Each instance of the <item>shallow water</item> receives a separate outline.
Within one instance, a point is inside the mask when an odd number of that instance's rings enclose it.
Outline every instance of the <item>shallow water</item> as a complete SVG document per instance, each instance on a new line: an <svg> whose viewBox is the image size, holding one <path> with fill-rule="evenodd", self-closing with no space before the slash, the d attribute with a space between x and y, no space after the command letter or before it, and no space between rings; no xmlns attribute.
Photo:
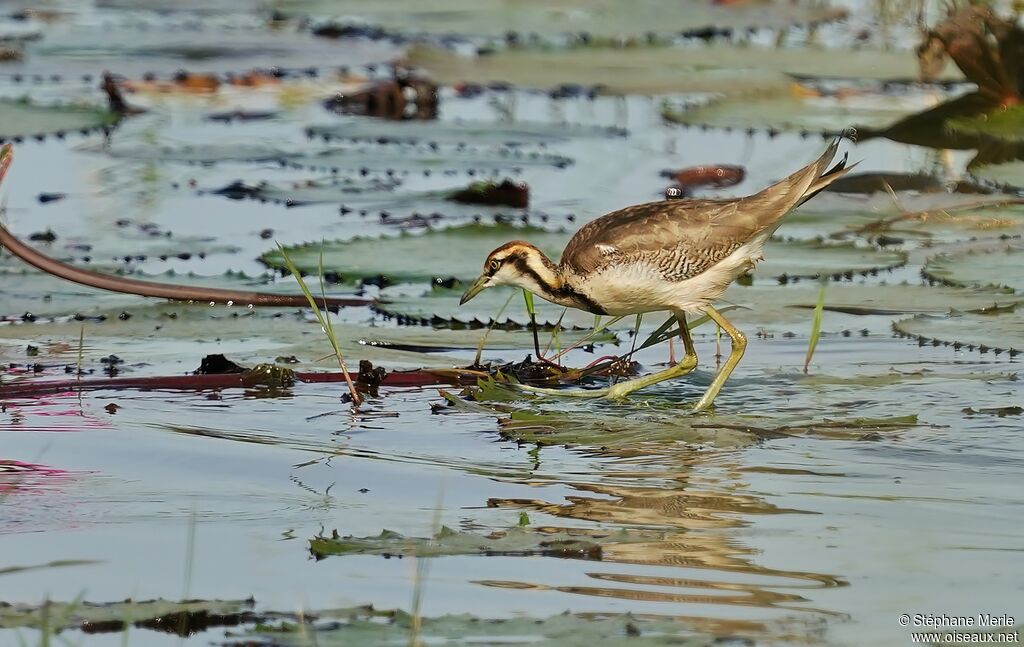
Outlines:
<svg viewBox="0 0 1024 647"><path fill-rule="evenodd" d="M752 307L727 314L749 333L749 353L707 416L688 411L714 375L716 339L707 325L695 331L701 367L688 378L651 388L627 403L524 401L488 408L445 408L436 388L383 389L359 414L348 411L337 384L301 384L285 390L155 391L109 389L4 400L0 428L0 602L148 599L254 599L258 611L294 612L365 605L410 610L418 588L424 617L466 612L481 618L546 617L566 611L676 617L697 635L788 645L910 644L898 614L1019 614L1023 456L1017 357L902 338L891 332L895 314L852 315L827 310L809 376L801 374L813 314L782 303L814 304L817 285L758 279L730 290L727 300ZM316 101L328 91L290 80L286 90L227 97L156 97L151 113L129 120L112 133L107 151L101 134L23 142L5 182L9 225L21 237L51 228L59 237L46 252L100 269L176 275L166 280L238 286L240 271L267 290L294 291L293 279L269 276L256 257L281 244L399 234L378 212L399 216L440 211L445 225L523 211L401 200L401 193L462 186L473 179L458 162L427 177L391 145L373 148L390 156L403 183L392 200L340 214L337 201L296 207L205 194L237 180L288 182L323 178L326 173L238 156L239 144L301 155L341 147L353 160L339 175L358 177L367 146L305 139L304 127L348 119L325 112ZM157 303L98 292L22 270L15 258L2 257L0 353L8 381L66 379L78 362L80 333L85 379L103 379L103 357L118 354L122 376L182 374L212 352L249 364L295 354L301 368L329 369L329 347L309 313ZM661 198L661 169L711 163L742 164L745 182L713 195L749 194L816 156L824 146L818 137L678 128L660 122L660 98L553 99L525 89L462 100L445 89L442 120L559 122L629 129L628 137L575 137L526 150L571 157L568 169L526 164L515 177L531 185L531 222L563 230L624 205ZM524 525L529 531L603 533L599 556L466 554L430 558L425 580L417 581L415 559L355 553L314 559L308 540L322 536L375 537L385 528L411 538L430 537L439 525L480 535ZM1022 231L1020 213L1008 208L998 231L957 224L921 223L905 244L908 266L827 284L826 303L865 302L904 281L923 292L920 270L931 238L941 244ZM402 340L402 328L368 307L341 311L347 354L391 368L467 365L477 338L440 354L374 349L353 343L369 331ZM874 140L847 148L864 170L911 172L945 166L957 173L970 156ZM779 235L808 239L892 213L885 200L822 195L833 216L797 214ZM281 118L229 126L202 120L203 113L236 105L281 108ZM627 348L632 321L618 327L619 343L567 356L576 365ZM385 44L364 44L340 55L352 66L384 59ZM30 95L97 98L85 87L54 82ZM218 162L200 166L161 158L192 144ZM936 310L909 290L906 297L878 296L884 308ZM423 263L440 265L459 249L431 249L429 233L423 237ZM178 638L133 628L130 644L169 644ZM0 630L0 645L39 640L33 630ZM663 343L636 355L648 369L668 360ZM85 645L121 644L121 634L68 635ZM284 60L318 65L315 45L295 47ZM91 559L91 564L4 573L2 568ZM965 290L937 309L990 299L987 292ZM223 641L224 629L212 629L185 641L191 645ZM525 351L491 349L484 359L519 360ZM39 55L23 65L52 69L63 63ZM154 70L173 72L180 60L153 58ZM25 89L4 76L0 94L16 96ZM498 425L508 416L540 421L534 426ZM241 69L227 56L201 69ZM77 18L86 23L118 12L102 8ZM37 194L57 191L68 198L40 205ZM118 155L117 150L149 150L156 159ZM72 314L109 315L80 325ZM388 289L422 295L425 284ZM1013 304L1019 294L1002 293L991 300ZM352 284L331 286L339 294L357 291ZM771 255L755 276L771 275ZM152 236L144 222L173 235ZM123 254L146 256L125 265Z"/></svg>

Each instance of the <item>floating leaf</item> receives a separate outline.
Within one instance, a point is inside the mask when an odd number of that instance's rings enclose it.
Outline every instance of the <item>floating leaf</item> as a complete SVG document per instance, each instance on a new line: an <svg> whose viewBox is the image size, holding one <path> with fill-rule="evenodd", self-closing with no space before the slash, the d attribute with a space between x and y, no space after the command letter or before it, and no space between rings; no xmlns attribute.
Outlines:
<svg viewBox="0 0 1024 647"><path fill-rule="evenodd" d="M552 88L566 84L599 88L604 94L665 94L679 92L751 93L761 91L786 92L792 83L790 75L877 79L894 78L916 78L918 71L915 60L902 52L859 51L853 56L849 51L794 48L737 47L733 45L717 44L709 46L681 48L673 47L609 49L580 48L566 51L509 50L478 57L468 57L443 50L419 46L412 48L407 57L409 64L428 71L435 80L447 84L466 82L484 84L500 81L523 87Z"/></svg>
<svg viewBox="0 0 1024 647"><path fill-rule="evenodd" d="M114 124L118 119L117 115L100 108L71 106L44 106L35 104L25 100L0 100L0 140L13 138L81 131L90 131Z"/></svg>
<svg viewBox="0 0 1024 647"><path fill-rule="evenodd" d="M79 24L62 31L59 38L47 38L29 46L28 53L35 69L58 70L64 74L110 69L130 77L155 72L167 75L175 73L184 66L200 66L203 71L234 71L257 68L299 69L326 64L355 66L387 60L399 52L393 45L384 41L354 40L344 48L293 29L264 30L225 28L211 23L207 29L170 28L169 23L155 18L147 28L135 29L119 24L116 38L111 38L110 26L95 23Z"/></svg>
<svg viewBox="0 0 1024 647"><path fill-rule="evenodd" d="M976 177L1003 185L1020 189L1024 189L1024 160L1021 160L999 164L995 164L978 166L971 169L971 173Z"/></svg>
<svg viewBox="0 0 1024 647"><path fill-rule="evenodd" d="M55 631L73 628L87 630L91 633L103 631L123 631L126 622L138 627L151 628L187 636L210 627L236 624L247 619L253 607L253 600L197 600L177 602L157 599L96 604L88 602L48 602L42 605L0 604L0 628L7 629L22 627Z"/></svg>
<svg viewBox="0 0 1024 647"><path fill-rule="evenodd" d="M553 143L572 139L623 136L625 132L618 128L539 122L485 122L481 121L429 122L411 121L399 122L365 118L337 123L310 126L307 130L308 136L329 139L347 139L357 141L404 143L468 144L498 146Z"/></svg>
<svg viewBox="0 0 1024 647"><path fill-rule="evenodd" d="M684 125L742 129L773 129L833 134L838 134L850 127L859 125L881 127L913 112L916 106L887 95L856 96L851 98L782 96L754 97L744 95L738 97L713 100L703 105L680 109L668 108L663 110L662 116L670 122Z"/></svg>
<svg viewBox="0 0 1024 647"><path fill-rule="evenodd" d="M401 326L397 328L383 328L375 335L362 337L358 341L359 345L377 348L426 353L460 350L472 350L476 348L483 331L478 329L436 329L420 327ZM484 349L489 352L509 350L532 350L534 346L533 335L524 330L498 330L489 333ZM605 344L617 342L617 336L607 331L593 336L589 331L560 331L561 343L566 346L585 340L590 344Z"/></svg>
<svg viewBox="0 0 1024 647"><path fill-rule="evenodd" d="M852 244L828 244L811 241L772 241L766 246L764 262L759 264L754 272L755 276L812 278L825 277L839 278L893 269L904 265L907 259L906 254L898 251L877 250Z"/></svg>
<svg viewBox="0 0 1024 647"><path fill-rule="evenodd" d="M941 255L929 258L922 272L928 277L947 284L964 287L995 287L1024 293L1024 248L1011 245L1004 245L994 249L977 250L955 255Z"/></svg>
<svg viewBox="0 0 1024 647"><path fill-rule="evenodd" d="M925 239L937 241L957 241L976 237L985 232L1011 235L1024 231L1024 208L1016 204L1017 198L1004 194L983 195L954 193L948 191L920 193L898 192L896 201L887 193L878 192L867 195L848 195L824 192L788 216L780 230L780 234L802 238L823 237L833 239L870 239L892 244Z"/></svg>
<svg viewBox="0 0 1024 647"><path fill-rule="evenodd" d="M521 239L530 241L543 251L557 257L570 237L569 233L548 231L534 227L515 227L508 225L487 226L471 224L415 234L407 233L392 237L329 242L324 245L324 267L340 280L351 282L369 278L382 277L389 283L414 282L428 282L436 277L469 280L479 276L488 253L510 240ZM320 250L320 242L285 248L301 272L316 273ZM280 270L285 266L279 252L271 250L259 258L266 266Z"/></svg>
<svg viewBox="0 0 1024 647"><path fill-rule="evenodd" d="M492 323L499 327L524 327L530 324L529 316L523 307L510 307L498 314L513 287L499 287L485 290L464 306L459 303L465 287L450 289L438 287L423 294L409 294L407 290L384 290L381 294L381 301L373 306L377 311L387 316L396 318L400 322L408 322L451 325L457 327L483 327ZM590 328L593 324L593 315L572 308L568 309L538 298L535 302L537 324L548 329L559 324L568 328Z"/></svg>
<svg viewBox="0 0 1024 647"><path fill-rule="evenodd" d="M861 329L883 326L888 330L888 322L901 315L924 314L946 314L953 310L968 311L983 311L1011 306L1021 299L1004 291L967 289L943 286L914 285L903 283L843 283L830 284L824 311L837 314L825 316L825 324L830 327ZM770 330L786 329L797 324L802 333L811 320L819 293L819 285L813 281L805 281L794 285L756 285L752 287L737 285L730 286L720 301L743 306L729 314L730 321L749 329L753 325ZM878 320L863 320L869 316L879 316Z"/></svg>
<svg viewBox="0 0 1024 647"><path fill-rule="evenodd" d="M554 35L584 32L593 36L642 36L650 32L675 34L692 29L713 27L743 29L754 27L778 28L837 19L845 12L812 2L793 3L780 1L760 2L733 6L705 5L681 6L669 0L647 0L626 5L610 0L548 2L544 0L522 0L512 8L500 0L442 0L426 5L410 0L373 4L352 0L275 0L270 4L280 11L359 18L359 22L404 32L419 33L423 32L504 37L508 31Z"/></svg>
<svg viewBox="0 0 1024 647"><path fill-rule="evenodd" d="M946 121L946 126L955 133L988 137L1015 142L1024 142L1024 107L1018 105L971 117L956 117Z"/></svg>
<svg viewBox="0 0 1024 647"><path fill-rule="evenodd" d="M411 636L416 636L421 645L526 645L540 647L617 647L626 643L639 646L711 647L722 644L722 636L706 636L694 631L692 624L666 618L629 614L562 614L546 618L517 617L488 619L465 614L415 618L404 611L384 611L365 606L352 609L305 613L306 618L314 617L323 622L312 626L288 621L277 624L263 624L227 641L227 646L256 644L266 647L345 647L351 645L382 647L408 644Z"/></svg>
<svg viewBox="0 0 1024 647"><path fill-rule="evenodd" d="M600 560L602 543L631 543L660 538L660 533L647 533L624 531L538 529L514 527L485 535L443 527L432 537L410 537L385 529L378 536L364 537L316 536L309 541L310 552L317 560L331 556L364 555L427 557L470 555L540 556Z"/></svg>
<svg viewBox="0 0 1024 647"><path fill-rule="evenodd" d="M963 312L942 316L920 315L894 323L894 329L899 333L916 338L922 343L950 345L957 349L964 347L972 350L1004 352L1008 350L1012 356L1024 350L1024 312L1018 307L1001 311L995 314Z"/></svg>
<svg viewBox="0 0 1024 647"><path fill-rule="evenodd" d="M294 155L271 146L260 144L226 143L217 143L173 146L169 145L160 146L148 144L127 144L116 142L109 146L96 145L83 147L83 150L109 154L112 158L145 161L169 161L202 164L211 164L223 162L278 162L283 163Z"/></svg>
<svg viewBox="0 0 1024 647"><path fill-rule="evenodd" d="M628 411L597 412L593 410L543 410L538 403L529 409L514 410L508 417L499 419L500 433L507 439L533 444L601 447L606 450L646 450L656 453L673 444L710 444L720 447L741 447L763 440L803 434L845 437L856 437L867 431L906 429L917 424L916 416L902 416L880 419L853 418L843 419L813 419L794 417L774 419L753 416L719 415L711 419L679 411L680 403L674 402L671 409L652 407L650 412L638 413L635 408Z"/></svg>
<svg viewBox="0 0 1024 647"><path fill-rule="evenodd" d="M333 172L340 170L359 170L382 171L407 169L412 170L448 170L474 172L483 174L525 167L549 167L562 168L571 164L573 160L565 156L538 152L526 152L516 149L503 149L492 151L445 149L436 150L423 147L374 146L366 148L344 147L334 148L317 153L289 156L286 161L293 166Z"/></svg>
<svg viewBox="0 0 1024 647"><path fill-rule="evenodd" d="M398 197L394 190L400 183L396 180L387 180L375 178L329 178L291 182L262 182L251 184L237 181L220 189L206 191L212 194L221 195L230 199L252 199L273 201L291 206L311 204L328 203L340 204L351 201L383 201L394 202ZM402 199L417 200L425 198L423 193L402 195Z"/></svg>

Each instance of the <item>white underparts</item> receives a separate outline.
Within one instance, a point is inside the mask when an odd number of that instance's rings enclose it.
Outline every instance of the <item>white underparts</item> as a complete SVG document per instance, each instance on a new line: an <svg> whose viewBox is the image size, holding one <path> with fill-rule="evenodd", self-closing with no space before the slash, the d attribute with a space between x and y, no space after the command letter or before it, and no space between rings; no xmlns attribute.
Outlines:
<svg viewBox="0 0 1024 647"><path fill-rule="evenodd" d="M611 315L624 315L665 310L700 311L720 297L732 281L752 269L757 262L763 259L763 248L772 232L762 232L701 274L681 281L669 281L659 269L645 263L614 264L589 277L572 277L572 283Z"/></svg>

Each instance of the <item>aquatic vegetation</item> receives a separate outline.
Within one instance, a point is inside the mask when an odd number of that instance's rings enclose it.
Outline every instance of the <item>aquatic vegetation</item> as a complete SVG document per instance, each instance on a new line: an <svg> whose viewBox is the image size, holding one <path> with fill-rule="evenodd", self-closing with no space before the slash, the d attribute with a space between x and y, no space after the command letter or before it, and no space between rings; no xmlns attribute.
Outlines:
<svg viewBox="0 0 1024 647"><path fill-rule="evenodd" d="M1024 292L1024 278L1018 272L1024 257L1024 247L1010 243L997 243L986 249L971 249L962 253L943 254L930 258L926 263L922 271L926 277L949 285L969 287L1002 288L1012 292L1020 293Z"/></svg>
<svg viewBox="0 0 1024 647"><path fill-rule="evenodd" d="M343 241L328 242L323 245L324 267L338 281L352 282L373 277L382 277L385 284L408 282L425 282L452 277L471 280L479 273L481 258L491 249L511 237L520 237L529 239L542 248L557 252L569 238L570 233L531 227L469 224L429 231L420 234L404 233L394 236L371 239L359 238ZM313 272L318 268L320 243L311 243L306 245L288 247L284 249L301 272ZM282 256L279 252L269 251L260 257L261 262L271 269L283 269ZM437 250L458 249L460 253L437 256Z"/></svg>
<svg viewBox="0 0 1024 647"><path fill-rule="evenodd" d="M916 339L921 345L946 346L956 349L998 354L1008 353L1012 358L1024 350L1024 313L1017 307L980 312L952 312L944 316L923 314L894 322L893 328L897 333Z"/></svg>
<svg viewBox="0 0 1024 647"><path fill-rule="evenodd" d="M693 3L530 0L511 10L500 2L103 0L48 3L13 0L0 19L0 85L0 137L18 148L0 147L4 216L0 257L0 555L0 644L173 641L266 646L496 642L563 645L672 644L902 644L909 637L865 600L897 603L923 589L944 609L969 592L994 610L1017 592L1005 566L1017 546L1020 467L1021 237L1024 233L1019 116L1010 79L980 85L968 58L995 65L996 34L961 50L959 70L941 50L919 83L918 25L902 3L850 3L845 21L833 2L774 0ZM678 361L677 322L664 316L599 317L497 289L458 305L488 250L521 237L556 257L573 231L608 210L662 199L671 182L709 201L749 193L821 148L820 132L843 133L854 171L791 215L755 269L714 304L749 335L747 357L714 411L694 416L687 408L715 379L721 334L706 317L687 320L702 365L684 380L643 391L627 402L573 402L524 395L509 383L600 389ZM161 300L125 293L125 279L154 283ZM357 411L339 400L348 379L364 401ZM121 92L122 109L106 109L103 84Z"/></svg>
<svg viewBox="0 0 1024 647"><path fill-rule="evenodd" d="M21 140L27 138L41 138L52 135L62 137L68 134L88 134L101 131L114 125L120 117L99 107L67 105L40 105L27 99L21 100L0 100L0 140Z"/></svg>

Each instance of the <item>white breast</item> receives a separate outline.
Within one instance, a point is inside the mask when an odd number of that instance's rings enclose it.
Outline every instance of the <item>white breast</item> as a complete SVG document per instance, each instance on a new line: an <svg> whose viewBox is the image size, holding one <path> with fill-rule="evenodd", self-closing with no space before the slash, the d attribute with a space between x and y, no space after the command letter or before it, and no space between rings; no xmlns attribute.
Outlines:
<svg viewBox="0 0 1024 647"><path fill-rule="evenodd" d="M586 295L612 315L623 315L666 310L699 311L720 297L731 282L751 269L757 261L761 260L763 247L770 234L766 233L748 242L704 272L694 277L681 281L667 281L658 269L644 263L615 264L587 277L578 277L576 283Z"/></svg>

